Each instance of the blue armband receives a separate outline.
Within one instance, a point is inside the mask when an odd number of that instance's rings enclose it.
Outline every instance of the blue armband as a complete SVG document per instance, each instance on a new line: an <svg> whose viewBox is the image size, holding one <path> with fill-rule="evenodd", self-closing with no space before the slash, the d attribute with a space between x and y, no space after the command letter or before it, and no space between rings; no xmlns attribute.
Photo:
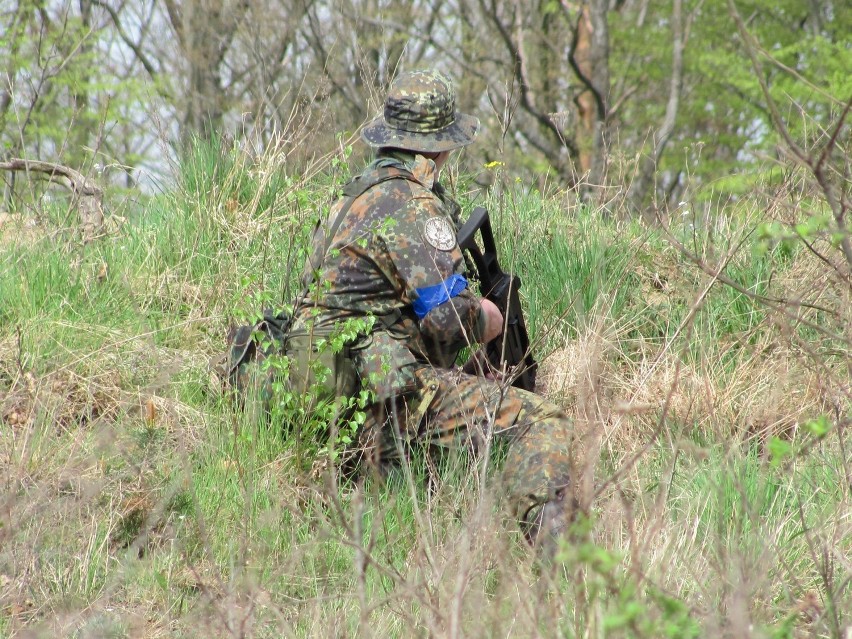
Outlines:
<svg viewBox="0 0 852 639"><path fill-rule="evenodd" d="M413 309L418 318L421 319L433 309L443 303L458 295L467 288L468 283L465 277L460 274L454 274L442 283L433 286L416 289L417 298L413 304Z"/></svg>

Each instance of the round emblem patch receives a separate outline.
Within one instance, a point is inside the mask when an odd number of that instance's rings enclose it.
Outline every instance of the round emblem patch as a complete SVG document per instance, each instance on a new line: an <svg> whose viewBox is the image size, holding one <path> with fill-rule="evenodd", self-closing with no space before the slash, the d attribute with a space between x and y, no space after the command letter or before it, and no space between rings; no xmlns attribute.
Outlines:
<svg viewBox="0 0 852 639"><path fill-rule="evenodd" d="M435 248L442 251L449 251L453 249L456 244L456 238L454 230L452 226L446 219L439 217L432 217L425 223L425 238L428 243Z"/></svg>

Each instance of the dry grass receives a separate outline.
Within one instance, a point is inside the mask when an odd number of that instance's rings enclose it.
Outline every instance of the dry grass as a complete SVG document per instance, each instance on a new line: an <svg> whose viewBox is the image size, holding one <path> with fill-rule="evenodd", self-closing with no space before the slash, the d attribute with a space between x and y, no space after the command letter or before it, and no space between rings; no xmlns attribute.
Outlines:
<svg viewBox="0 0 852 639"><path fill-rule="evenodd" d="M654 312L667 337L647 336L639 308L616 314L607 294L539 365L540 392L564 406L575 421L575 496L592 523L573 532L556 566L542 567L502 513L491 475L458 462L426 482L427 467L403 467L386 480L337 481L329 464L305 465L282 433L252 424L221 401L207 364L221 349L230 303L249 303L269 282L239 280L257 266L240 248L269 236L275 223L289 229L299 214L285 211L264 219L259 202L222 199L209 210L197 203L187 215L209 215L221 253L204 253L203 242L180 259L160 260L152 238L141 258L128 265L106 251L81 262L89 292L119 281L134 314L157 318L148 325L102 318L36 317L0 331L0 633L14 637L241 637L388 636L649 637L690 635L730 637L835 637L849 624L852 530L848 442L840 415L851 406L843 353L817 360L783 313L770 313L754 327L717 339L706 316L723 292L696 268L686 268L672 248L626 265L642 284L639 299ZM805 253L775 274L771 293L815 300L846 318L848 294ZM835 430L818 442L806 432L809 418L831 414ZM770 444L776 436L804 450L773 466ZM132 231L126 224L108 239L120 246ZM563 328L561 319L541 322L553 337ZM197 260L214 264L199 274ZM695 315L675 314L678 303Z"/></svg>

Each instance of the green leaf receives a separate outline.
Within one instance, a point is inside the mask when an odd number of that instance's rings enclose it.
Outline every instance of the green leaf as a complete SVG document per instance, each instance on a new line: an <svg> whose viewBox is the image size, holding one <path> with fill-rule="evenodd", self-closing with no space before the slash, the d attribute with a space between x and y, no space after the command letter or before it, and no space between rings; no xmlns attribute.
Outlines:
<svg viewBox="0 0 852 639"><path fill-rule="evenodd" d="M838 248L843 240L849 235L844 232L833 232L830 237L830 241L833 248Z"/></svg>
<svg viewBox="0 0 852 639"><path fill-rule="evenodd" d="M770 462L773 466L777 467L784 459L792 454L793 450L792 444L786 440L775 436L770 439L768 446L768 451L770 455Z"/></svg>
<svg viewBox="0 0 852 639"><path fill-rule="evenodd" d="M828 418L824 414L805 423L805 427L811 435L819 439L823 438L831 429L832 425Z"/></svg>
<svg viewBox="0 0 852 639"><path fill-rule="evenodd" d="M797 234L805 239L808 239L812 233L812 230L809 224L805 223L800 223L795 225L795 230Z"/></svg>

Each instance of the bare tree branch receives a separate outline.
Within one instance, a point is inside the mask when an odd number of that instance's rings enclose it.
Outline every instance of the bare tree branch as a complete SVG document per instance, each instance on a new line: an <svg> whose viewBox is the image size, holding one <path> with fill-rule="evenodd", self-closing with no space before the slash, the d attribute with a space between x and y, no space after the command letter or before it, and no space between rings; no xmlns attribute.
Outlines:
<svg viewBox="0 0 852 639"><path fill-rule="evenodd" d="M72 191L75 203L78 208L82 224L84 241L89 241L95 238L102 230L104 217L103 206L103 191L95 184L76 170L54 163L14 158L0 163L0 170L29 173L34 172L46 174L49 180L64 185Z"/></svg>
<svg viewBox="0 0 852 639"><path fill-rule="evenodd" d="M174 0L164 0L170 23L172 26L178 39L178 43L183 50L186 46L186 41L185 30L183 22L183 15L181 7L176 4Z"/></svg>
<svg viewBox="0 0 852 639"><path fill-rule="evenodd" d="M669 95L663 121L652 141L653 148L650 154L642 157L637 175L629 187L626 197L628 209L634 212L641 209L645 222L652 223L653 219L641 206L660 161L664 150L674 131L683 85L683 52L685 47L682 0L674 0L672 15L672 71L670 81Z"/></svg>
<svg viewBox="0 0 852 639"><path fill-rule="evenodd" d="M572 38L568 54L568 61L577 78L581 83L593 96L596 106L598 118L602 120L606 118L607 114L607 109L605 99L593 81L581 68L575 56L581 23L586 17L582 10L577 12L578 14L572 30ZM569 8L566 0L562 0L562 6L566 13L569 14Z"/></svg>
<svg viewBox="0 0 852 639"><path fill-rule="evenodd" d="M107 3L100 0L90 0L93 4L103 9L107 12L121 39L130 49L143 67L150 78L156 81L159 77L159 71L153 63L142 49L141 44L132 40L125 30L117 11ZM169 93L162 88L158 82L154 82L158 92L164 97L169 98Z"/></svg>
<svg viewBox="0 0 852 639"><path fill-rule="evenodd" d="M550 115L538 108L535 93L527 72L528 65L523 47L523 40L516 42L507 25L501 20L495 1L491 0L490 8L485 6L484 0L480 0L480 7L496 28L501 40L512 58L513 62L512 72L520 91L520 103L524 111L529 115L542 127L553 135L559 142L559 147L567 149L572 161L578 157L579 151L573 141L567 138ZM537 136L530 131L524 131L523 135L531 140L535 138L537 147L547 156L555 167L559 166L557 149L546 143L543 137ZM573 183L573 172L567 167L561 167L560 172L564 177ZM520 18L516 12L516 22Z"/></svg>
<svg viewBox="0 0 852 639"><path fill-rule="evenodd" d="M837 189L826 174L824 168L826 158L835 147L838 137L852 106L852 96L846 103L844 110L836 123L835 128L819 159L815 161L807 151L794 140L769 89L761 61L757 55L759 47L755 39L748 30L733 0L728 0L729 11L734 20L751 62L771 116L774 127L798 163L810 170L821 189L832 212L839 235L839 244L848 264L852 268L852 240L846 226L846 217L847 207L842 196L837 193Z"/></svg>

